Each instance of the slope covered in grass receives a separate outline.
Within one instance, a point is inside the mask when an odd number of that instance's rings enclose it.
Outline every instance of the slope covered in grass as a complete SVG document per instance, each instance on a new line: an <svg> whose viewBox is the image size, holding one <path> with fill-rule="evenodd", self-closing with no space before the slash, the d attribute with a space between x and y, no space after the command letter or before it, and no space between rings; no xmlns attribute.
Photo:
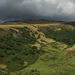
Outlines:
<svg viewBox="0 0 75 75"><path fill-rule="evenodd" d="M49 26L45 27L40 27L40 31L44 32L44 33L47 38L51 38L55 40L55 41L62 42L65 44L70 45L74 45L75 43L75 29L73 27L60 25L61 26L56 27L52 26L47 27Z"/></svg>
<svg viewBox="0 0 75 75"><path fill-rule="evenodd" d="M36 20L28 20L27 22L32 24L23 23L26 21L22 21L8 22L7 25L0 25L0 69L0 74L12 75L68 75L66 74L71 75L75 74L75 66L74 62L75 54L75 40L75 27L74 27L70 25L63 24L62 22L58 22L58 23L53 21L49 21L39 20L40 21ZM26 25L23 25L24 24Z"/></svg>
<svg viewBox="0 0 75 75"><path fill-rule="evenodd" d="M27 64L31 64L31 63L35 62L38 57L38 52L39 54L37 47L35 46L30 47L32 46L28 44L35 44L36 40L36 38L32 35L31 37L30 33L30 30L26 28L15 28L19 30L19 32L17 32L11 29L9 30L7 35L1 38L0 39L0 57L3 61L0 60L1 65L2 64L6 64L7 65L7 69L10 71L15 71L20 69L24 67L24 61L27 62L29 63ZM15 33L15 37L14 35Z"/></svg>
<svg viewBox="0 0 75 75"><path fill-rule="evenodd" d="M59 44L56 43L50 43L52 44L48 44L48 46L45 46L45 45L40 48L45 51L45 53L39 57L39 59L33 64L24 69L19 72L18 72L11 73L11 75L15 74L16 75L18 73L18 74L21 73L23 75L23 74L26 75L30 75L30 73L34 73L38 72L39 74L40 75L60 75L71 74L69 73L73 71L74 72L73 75L75 73L74 70L75 66L73 65L72 64L70 61L72 57L75 57L70 55L72 55L72 54L71 50L70 52L67 52L63 50L62 51L60 46L59 48ZM54 45L58 48L54 48L53 45L53 44L56 44Z"/></svg>

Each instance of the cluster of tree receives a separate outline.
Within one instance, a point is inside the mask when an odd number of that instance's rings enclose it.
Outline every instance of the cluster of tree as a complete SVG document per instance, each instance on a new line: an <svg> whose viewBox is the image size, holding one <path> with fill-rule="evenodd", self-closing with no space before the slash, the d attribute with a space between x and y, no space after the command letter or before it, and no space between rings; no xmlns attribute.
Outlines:
<svg viewBox="0 0 75 75"><path fill-rule="evenodd" d="M3 31L2 27L1 29L0 27L0 31Z"/></svg>
<svg viewBox="0 0 75 75"><path fill-rule="evenodd" d="M75 43L75 31L69 31L65 30L57 31L51 30L48 30L44 31L44 33L45 34L47 38L51 38L57 41L62 42L68 45L74 45Z"/></svg>
<svg viewBox="0 0 75 75"><path fill-rule="evenodd" d="M32 37L27 29L26 31L26 28L20 28L20 29L22 32L20 37L19 38L15 38L13 35L13 31L10 30L8 35L1 38L0 39L0 58L4 60L2 61L0 61L0 63L2 63L3 65L3 63L7 65L7 69L10 71L15 71L23 68L24 66L24 61L29 63L27 64L29 65L33 63L37 60L39 55L41 52L42 51L38 50L36 46L32 46L29 44L34 44L36 41L36 39L33 34Z"/></svg>
<svg viewBox="0 0 75 75"><path fill-rule="evenodd" d="M9 75L9 73L8 72L1 69L0 70L0 75Z"/></svg>
<svg viewBox="0 0 75 75"><path fill-rule="evenodd" d="M67 22L64 24L68 24L71 25L75 27L75 22Z"/></svg>

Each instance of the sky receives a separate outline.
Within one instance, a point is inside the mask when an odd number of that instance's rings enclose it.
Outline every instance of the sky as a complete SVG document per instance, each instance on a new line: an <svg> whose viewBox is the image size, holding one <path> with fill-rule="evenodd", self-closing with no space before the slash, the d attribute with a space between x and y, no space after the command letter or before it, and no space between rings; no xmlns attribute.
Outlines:
<svg viewBox="0 0 75 75"><path fill-rule="evenodd" d="M54 20L69 21L75 21L75 0L0 0L0 22L7 21L7 20L11 20L26 19L45 19Z"/></svg>

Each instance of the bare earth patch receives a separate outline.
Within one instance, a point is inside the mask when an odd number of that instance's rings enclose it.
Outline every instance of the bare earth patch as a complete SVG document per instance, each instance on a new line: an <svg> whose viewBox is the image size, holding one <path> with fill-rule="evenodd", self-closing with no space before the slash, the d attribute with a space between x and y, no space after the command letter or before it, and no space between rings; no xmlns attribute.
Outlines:
<svg viewBox="0 0 75 75"><path fill-rule="evenodd" d="M33 46L37 46L38 50L41 46L40 44L36 42Z"/></svg>
<svg viewBox="0 0 75 75"><path fill-rule="evenodd" d="M27 66L28 64L28 62L24 62L24 66Z"/></svg>
<svg viewBox="0 0 75 75"><path fill-rule="evenodd" d="M74 46L66 49L66 51L75 51L75 44Z"/></svg>
<svg viewBox="0 0 75 75"><path fill-rule="evenodd" d="M6 70L8 69L6 69L7 65L1 64L0 63L0 68L4 69Z"/></svg>

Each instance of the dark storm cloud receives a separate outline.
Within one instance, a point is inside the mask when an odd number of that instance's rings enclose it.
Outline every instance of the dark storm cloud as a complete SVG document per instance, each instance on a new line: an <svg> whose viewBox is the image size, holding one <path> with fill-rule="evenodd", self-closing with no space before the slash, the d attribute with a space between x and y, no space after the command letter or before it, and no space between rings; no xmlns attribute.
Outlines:
<svg viewBox="0 0 75 75"><path fill-rule="evenodd" d="M20 19L35 18L44 18L49 19L64 20L75 20L75 0L0 0L0 21L9 20Z"/></svg>

